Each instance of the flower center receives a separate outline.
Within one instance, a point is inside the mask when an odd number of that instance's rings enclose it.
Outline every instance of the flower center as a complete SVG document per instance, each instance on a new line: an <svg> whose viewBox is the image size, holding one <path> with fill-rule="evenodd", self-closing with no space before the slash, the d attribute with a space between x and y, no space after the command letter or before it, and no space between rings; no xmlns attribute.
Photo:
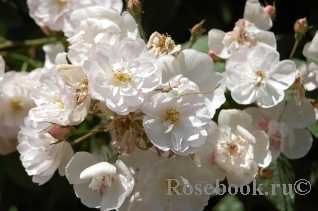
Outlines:
<svg viewBox="0 0 318 211"><path fill-rule="evenodd" d="M250 47L252 47L254 44L254 40L256 36L257 35L252 32L248 32L247 30L252 24L242 19L238 21L237 21L233 30L233 31L226 33L222 43L227 47L233 47L236 49L240 46L246 45L246 44Z"/></svg>
<svg viewBox="0 0 318 211"><path fill-rule="evenodd" d="M228 143L226 147L227 150L229 154L233 155L237 153L238 151L238 146L237 145L232 143Z"/></svg>
<svg viewBox="0 0 318 211"><path fill-rule="evenodd" d="M255 72L256 76L257 85L260 85L264 79L265 77L265 75L263 71L262 70L258 70Z"/></svg>
<svg viewBox="0 0 318 211"><path fill-rule="evenodd" d="M174 48L174 43L172 39L171 39L169 35L165 35L163 34L159 36L154 39L154 43L157 48L162 48L160 49L165 50L169 51Z"/></svg>
<svg viewBox="0 0 318 211"><path fill-rule="evenodd" d="M121 69L116 70L112 70L114 77L115 81L120 84L123 83L128 83L132 81L130 80L132 80L128 71L123 67L119 68Z"/></svg>
<svg viewBox="0 0 318 211"><path fill-rule="evenodd" d="M148 51L153 53L155 54L157 58L161 55L168 54L173 54L179 51L180 49L180 45L177 45L176 47L175 43L171 37L167 34L166 35L158 33L159 32L154 32L150 37L148 43L147 42L147 47Z"/></svg>
<svg viewBox="0 0 318 211"><path fill-rule="evenodd" d="M168 109L165 113L164 117L164 121L166 121L170 120L172 124L177 124L179 120L180 116L180 114L177 110L173 109Z"/></svg>
<svg viewBox="0 0 318 211"><path fill-rule="evenodd" d="M57 5L58 3L58 6L62 6L61 7L65 5L66 3L67 5L67 0L54 0Z"/></svg>
<svg viewBox="0 0 318 211"><path fill-rule="evenodd" d="M22 104L21 106L21 101L19 100L11 100L10 103L11 111L13 112L17 112L23 109Z"/></svg>
<svg viewBox="0 0 318 211"><path fill-rule="evenodd" d="M120 116L114 120L114 129L117 135L118 134L123 135L124 133L130 129L131 120L131 116L127 116L129 115L125 116Z"/></svg>
<svg viewBox="0 0 318 211"><path fill-rule="evenodd" d="M114 175L105 175L97 176L93 177L93 178L90 184L89 183L89 188L93 190L94 191L99 190L100 194L103 195L104 191L108 188L106 187L111 187L112 181L113 179L117 179L117 175L116 174Z"/></svg>
<svg viewBox="0 0 318 211"><path fill-rule="evenodd" d="M161 48L165 48L165 45L167 37L164 35L160 35L162 36L158 36L154 41L154 42L156 46L157 47Z"/></svg>
<svg viewBox="0 0 318 211"><path fill-rule="evenodd" d="M59 104L57 105L61 108L59 109L64 109L64 102L59 98L55 96L54 98L53 96L53 103L55 104Z"/></svg>
<svg viewBox="0 0 318 211"><path fill-rule="evenodd" d="M89 83L88 78L85 78L84 80L80 82L82 86L83 86L87 87L88 85L88 81Z"/></svg>
<svg viewBox="0 0 318 211"><path fill-rule="evenodd" d="M161 188L165 189L163 190L168 190L169 186L169 184L170 182L171 192L174 196L175 195L179 195L177 194L178 191L178 193L182 193L182 189L181 185L176 182L176 180L172 179L170 181L168 180L165 181L165 186ZM176 188L177 190L177 192L175 190Z"/></svg>
<svg viewBox="0 0 318 211"><path fill-rule="evenodd" d="M301 100L305 95L306 90L305 89L303 82L303 78L301 74L298 72L296 75L296 77L294 82L293 87L295 90L295 91L300 99L299 98L299 102L301 102Z"/></svg>
<svg viewBox="0 0 318 211"><path fill-rule="evenodd" d="M81 81L75 84L76 88L77 86L76 93L73 95L77 96L77 103L81 103L82 102L86 99L89 94L88 93L88 82L89 82L87 78L86 78Z"/></svg>

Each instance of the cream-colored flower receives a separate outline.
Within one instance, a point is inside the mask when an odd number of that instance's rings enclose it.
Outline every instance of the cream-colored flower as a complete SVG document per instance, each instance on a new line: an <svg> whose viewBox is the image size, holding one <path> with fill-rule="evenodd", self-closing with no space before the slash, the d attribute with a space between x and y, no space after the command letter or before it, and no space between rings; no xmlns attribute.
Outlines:
<svg viewBox="0 0 318 211"><path fill-rule="evenodd" d="M156 55L157 58L161 56L162 55L170 54L173 55L177 55L181 49L181 45L175 45L175 43L170 36L158 33L159 32L155 32L153 33L152 33L148 41L147 46L148 50Z"/></svg>
<svg viewBox="0 0 318 211"><path fill-rule="evenodd" d="M92 208L100 208L101 211L106 211L116 209L120 207L128 195L132 192L134 185L134 179L125 164L121 160L117 160L115 164L110 164L91 154L86 152L77 152L66 167L66 177L73 186L77 197L81 198L81 202L85 205Z"/></svg>
<svg viewBox="0 0 318 211"><path fill-rule="evenodd" d="M271 161L271 154L269 150L269 139L266 133L261 130L252 130L252 117L242 111L234 109L230 109L228 110L222 110L218 118L219 126L215 123L211 124L210 132L206 142L195 154L201 157L201 166L211 169L215 174L216 178L222 180L226 177L230 184L235 184L239 186L250 183L255 177L258 170L258 166L263 167L267 167Z"/></svg>

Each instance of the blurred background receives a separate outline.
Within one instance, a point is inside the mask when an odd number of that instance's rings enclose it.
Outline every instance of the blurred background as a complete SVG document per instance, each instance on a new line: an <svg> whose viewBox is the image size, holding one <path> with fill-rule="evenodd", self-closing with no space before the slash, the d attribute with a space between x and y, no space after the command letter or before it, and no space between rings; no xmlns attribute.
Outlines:
<svg viewBox="0 0 318 211"><path fill-rule="evenodd" d="M191 36L189 30L197 23L205 19L204 27L207 31L202 38L203 42L198 48L202 51L208 50L206 34L210 29L215 28L225 31L231 31L236 21L243 17L245 0L141 0L144 12L142 22L145 31L148 38L154 30L163 33L167 33L179 44L187 42ZM93 210L84 206L76 196L71 186L66 179L56 174L49 182L41 186L34 184L26 173L20 162L19 153L15 152L7 156L0 156L0 210L17 211L35 211L74 210L78 211L85 210ZM209 211L214 210L234 211L249 210L253 211L270 210L317 210L318 204L318 192L316 178L318 178L318 147L315 139L312 149L306 157L293 161L282 160L276 165L271 168L275 171L283 171L287 181L301 178L310 180L312 184L311 192L306 196L295 195L282 197L278 196L270 197L249 195L245 196L240 194L235 196L225 195L212 197L209 204L205 210ZM22 41L42 38L46 36L29 16L26 0L0 0L0 54L5 58L8 70L20 70L24 61L33 58L27 70L43 66L44 56L41 45L30 48L24 48L19 45ZM278 49L281 55L281 59L287 59L294 44L294 36L293 25L297 19L307 17L308 23L313 26L302 40L295 54L296 58L305 59L302 55L302 49L305 43L310 41L318 29L318 0L276 0L277 17L271 30L276 34ZM90 141L98 142L106 137L96 137L95 140L88 140L77 146L75 150L88 150L92 147ZM14 47L1 49L1 42L8 40L18 44ZM268 4L273 5L273 0L268 0ZM278 208L277 204L280 204L282 208ZM261 0L262 5L267 3ZM26 55L21 57L16 55Z"/></svg>

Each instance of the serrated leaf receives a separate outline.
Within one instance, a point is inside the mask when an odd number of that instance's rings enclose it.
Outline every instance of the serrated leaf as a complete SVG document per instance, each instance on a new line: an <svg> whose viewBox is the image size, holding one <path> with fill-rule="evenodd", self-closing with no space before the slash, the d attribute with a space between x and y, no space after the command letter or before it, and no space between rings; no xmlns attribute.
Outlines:
<svg viewBox="0 0 318 211"><path fill-rule="evenodd" d="M274 176L270 179L263 179L257 178L257 183L262 185L260 188L269 202L271 202L278 210L283 211L291 211L295 210L295 193L293 187L295 181L295 177L294 172L290 163L287 158L281 155L278 159L271 164L269 168L274 170Z"/></svg>
<svg viewBox="0 0 318 211"><path fill-rule="evenodd" d="M200 36L194 44L192 48L193 49L197 50L198 51L206 53L209 49L208 42L208 35L202 35L204 36ZM181 45L181 50L184 50L188 48L190 42L188 41L182 44Z"/></svg>

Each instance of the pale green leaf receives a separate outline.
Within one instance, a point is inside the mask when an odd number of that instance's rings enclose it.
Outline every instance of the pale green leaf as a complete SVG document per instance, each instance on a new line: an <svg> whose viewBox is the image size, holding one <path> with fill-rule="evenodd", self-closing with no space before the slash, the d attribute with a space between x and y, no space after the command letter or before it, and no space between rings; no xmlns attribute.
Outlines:
<svg viewBox="0 0 318 211"><path fill-rule="evenodd" d="M317 138L318 138L318 123L315 123L315 124L309 127L308 128L313 135Z"/></svg>
<svg viewBox="0 0 318 211"><path fill-rule="evenodd" d="M282 155L278 159L271 164L269 168L274 170L274 176L270 179L263 179L257 178L257 185L263 184L260 188L269 202L270 202L280 211L291 211L295 210L295 193L293 187L294 181L295 183L295 178L293 170L291 165L288 159Z"/></svg>
<svg viewBox="0 0 318 211"><path fill-rule="evenodd" d="M204 53L208 52L209 48L208 43L208 36L206 35L202 35L204 36L200 36L194 44L192 48L193 49L198 50L196 51L204 52ZM181 45L181 50L184 50L188 48L190 42L188 41L182 44Z"/></svg>
<svg viewBox="0 0 318 211"><path fill-rule="evenodd" d="M306 61L296 58L293 58L292 60L295 64L297 68L303 64L306 64Z"/></svg>

